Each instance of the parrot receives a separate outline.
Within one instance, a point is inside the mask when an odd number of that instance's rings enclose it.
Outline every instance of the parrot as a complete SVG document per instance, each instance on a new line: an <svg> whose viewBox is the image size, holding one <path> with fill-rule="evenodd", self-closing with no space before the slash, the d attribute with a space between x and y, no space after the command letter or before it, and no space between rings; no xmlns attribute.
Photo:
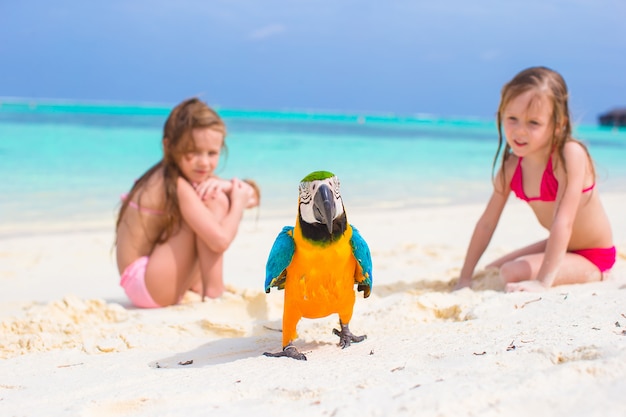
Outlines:
<svg viewBox="0 0 626 417"><path fill-rule="evenodd" d="M314 171L303 178L299 185L298 207L295 226L285 226L275 239L266 264L265 292L269 293L273 286L284 291L284 300L282 330L282 351L276 353L264 352L265 357L287 357L304 361L307 357L292 344L297 337L296 327L301 318L317 319L338 313L340 330L333 329L333 333L339 337L339 346L343 348L364 340L367 336L355 336L349 329L356 297L355 285L365 298L370 296L373 281L371 253L365 240L354 226L348 223L345 207L341 196L339 178L329 171Z"/></svg>

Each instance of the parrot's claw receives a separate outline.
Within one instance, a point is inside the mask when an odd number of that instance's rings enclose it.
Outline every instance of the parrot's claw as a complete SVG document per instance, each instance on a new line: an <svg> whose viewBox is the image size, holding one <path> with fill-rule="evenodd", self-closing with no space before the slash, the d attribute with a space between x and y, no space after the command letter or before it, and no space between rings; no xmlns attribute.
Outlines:
<svg viewBox="0 0 626 417"><path fill-rule="evenodd" d="M368 337L366 335L356 336L352 334L347 325L341 324L342 331L333 328L333 333L340 337L339 345L343 349L351 345L352 342L357 343L363 341Z"/></svg>
<svg viewBox="0 0 626 417"><path fill-rule="evenodd" d="M264 355L270 357L287 357L292 358L298 360L302 360L306 361L307 359L305 355L297 350L297 348L291 344L285 346L281 352L273 353L269 352L265 352Z"/></svg>

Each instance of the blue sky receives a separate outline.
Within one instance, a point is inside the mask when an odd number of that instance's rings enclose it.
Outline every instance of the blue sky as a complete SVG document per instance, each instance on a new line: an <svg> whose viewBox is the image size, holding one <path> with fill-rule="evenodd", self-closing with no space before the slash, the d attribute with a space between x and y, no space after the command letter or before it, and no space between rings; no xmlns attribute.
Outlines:
<svg viewBox="0 0 626 417"><path fill-rule="evenodd" d="M109 0L103 3L81 0L25 0L0 3L0 96L172 104L196 94L214 106L243 109L344 111L360 113L432 114L445 117L494 117L502 84L524 67L546 65L561 72L570 87L572 112L577 120L595 123L597 114L626 103L626 1L622 0L344 0L152 0Z"/></svg>

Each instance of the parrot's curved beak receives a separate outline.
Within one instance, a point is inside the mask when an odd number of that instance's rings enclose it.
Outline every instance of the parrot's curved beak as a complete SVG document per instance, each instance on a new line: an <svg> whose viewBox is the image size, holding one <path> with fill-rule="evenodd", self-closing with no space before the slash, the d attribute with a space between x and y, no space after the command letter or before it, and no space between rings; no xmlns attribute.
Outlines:
<svg viewBox="0 0 626 417"><path fill-rule="evenodd" d="M325 184L321 184L316 193L313 200L315 218L321 223L326 225L330 235L332 234L333 224L333 220L336 213L336 209L334 201L334 197L330 187Z"/></svg>

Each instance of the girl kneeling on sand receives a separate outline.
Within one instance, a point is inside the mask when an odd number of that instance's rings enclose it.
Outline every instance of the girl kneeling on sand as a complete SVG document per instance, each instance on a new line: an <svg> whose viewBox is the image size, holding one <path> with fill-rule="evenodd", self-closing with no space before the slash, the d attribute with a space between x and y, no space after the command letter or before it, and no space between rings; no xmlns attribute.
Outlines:
<svg viewBox="0 0 626 417"><path fill-rule="evenodd" d="M615 263L616 250L613 244L611 228L598 194L593 163L585 145L571 137L571 125L568 107L568 91L563 78L557 73L545 67L534 67L522 71L503 87L497 117L499 144L494 160L494 169L502 146L503 129L506 142L499 171L494 177L494 191L473 232L457 288L469 286L475 267L490 241L511 191L529 204L540 224L550 232L548 238L517 250L494 261L486 267L498 267L507 291L539 291L555 285L600 281Z"/></svg>

